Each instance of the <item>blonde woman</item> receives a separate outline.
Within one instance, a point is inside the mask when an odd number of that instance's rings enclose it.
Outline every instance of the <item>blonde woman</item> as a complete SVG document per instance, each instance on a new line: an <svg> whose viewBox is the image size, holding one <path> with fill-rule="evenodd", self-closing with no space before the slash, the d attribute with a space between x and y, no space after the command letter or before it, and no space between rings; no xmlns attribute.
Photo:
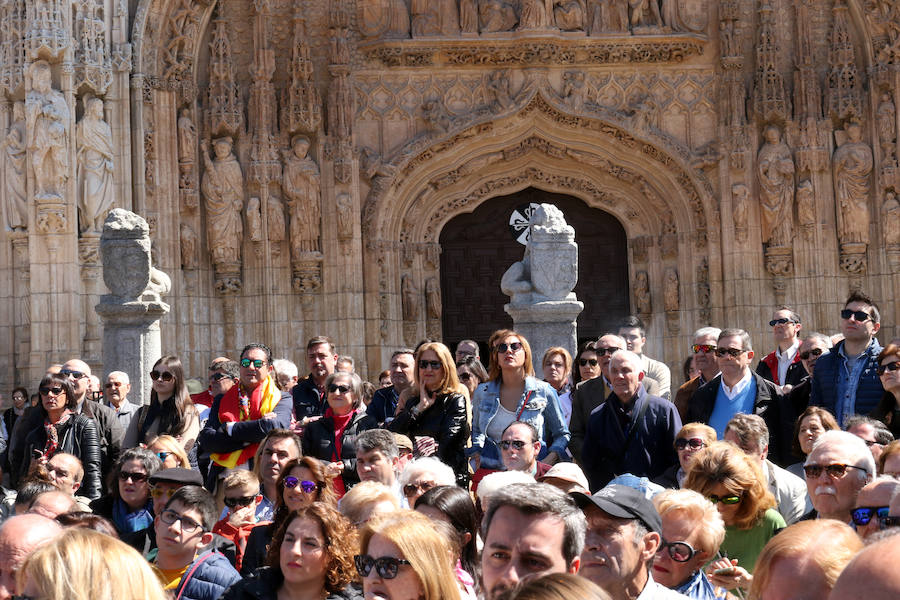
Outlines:
<svg viewBox="0 0 900 600"><path fill-rule="evenodd" d="M542 369L545 382L551 385L557 394L561 411L566 425L570 422L572 411L572 404L571 393L572 389L571 378L573 363L570 353L564 347L551 347L545 351L542 360Z"/></svg>
<svg viewBox="0 0 900 600"><path fill-rule="evenodd" d="M460 600L460 593L454 574L452 552L445 536L440 533L429 518L413 511L405 510L368 522L361 532L360 553L356 558L357 572L362 580L366 598L379 597L402 600L408 598L415 598L419 600Z"/></svg>
<svg viewBox="0 0 900 600"><path fill-rule="evenodd" d="M400 506L397 496L393 491L381 483L373 481L364 481L355 486L340 501L339 510L349 521L357 527L361 527L375 516L393 512L399 510Z"/></svg>
<svg viewBox="0 0 900 600"><path fill-rule="evenodd" d="M156 576L146 560L135 550L121 541L93 530L82 528L72 528L63 531L56 539L32 553L19 571L17 577L17 594L43 600L166 600L166 596Z"/></svg>
<svg viewBox="0 0 900 600"><path fill-rule="evenodd" d="M175 468L179 467L189 469L192 467L181 443L176 440L172 435L164 434L150 438L146 446L148 450L156 454L162 464L162 469Z"/></svg>
<svg viewBox="0 0 900 600"><path fill-rule="evenodd" d="M553 573L548 575L527 580L518 586L501 593L495 600L568 600L576 598L580 600L610 600L610 596L602 589L584 577L568 573Z"/></svg>

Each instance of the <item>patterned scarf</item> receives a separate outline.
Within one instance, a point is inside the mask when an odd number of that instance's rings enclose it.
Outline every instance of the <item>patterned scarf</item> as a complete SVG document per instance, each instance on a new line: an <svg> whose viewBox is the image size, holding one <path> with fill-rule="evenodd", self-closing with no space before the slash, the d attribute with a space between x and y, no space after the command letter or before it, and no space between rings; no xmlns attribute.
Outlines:
<svg viewBox="0 0 900 600"><path fill-rule="evenodd" d="M219 423L238 422L261 419L266 414L274 411L275 407L281 399L281 393L275 384L273 377L269 376L266 380L255 388L251 393L249 398L241 398L240 385L234 385L221 399L219 409ZM258 447L258 443L247 445L241 449L225 453L213 453L209 456L213 462L226 468L233 468L238 465L245 463L253 457Z"/></svg>
<svg viewBox="0 0 900 600"><path fill-rule="evenodd" d="M44 422L44 427L46 435L46 440L43 455L44 459L49 459L53 457L58 449L59 443L58 428L67 422L71 414L67 409L56 423L51 423L48 417Z"/></svg>

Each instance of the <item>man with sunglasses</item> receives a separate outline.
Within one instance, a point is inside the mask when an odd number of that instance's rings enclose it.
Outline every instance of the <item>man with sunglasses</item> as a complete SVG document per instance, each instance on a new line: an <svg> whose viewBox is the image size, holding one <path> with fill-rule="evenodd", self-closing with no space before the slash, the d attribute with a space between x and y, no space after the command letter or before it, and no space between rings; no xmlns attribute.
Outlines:
<svg viewBox="0 0 900 600"><path fill-rule="evenodd" d="M803 413L810 404L810 399L813 371L818 358L829 353L833 345L829 336L816 332L812 332L807 334L802 338L797 355L805 372L805 377L786 394L786 403L787 409L792 411L793 420L784 415L785 420L795 421L798 416Z"/></svg>
<svg viewBox="0 0 900 600"><path fill-rule="evenodd" d="M851 511L851 524L863 540L885 528L892 520L885 518L890 515L890 502L900 488L900 480L889 476L879 476L862 488L857 496L855 508Z"/></svg>
<svg viewBox="0 0 900 600"><path fill-rule="evenodd" d="M691 348L694 366L700 374L686 382L676 391L674 403L684 424L686 422L688 407L694 394L699 387L710 381L719 374L719 370L715 355L718 337L722 330L714 327L704 327L695 331L693 335L693 342Z"/></svg>
<svg viewBox="0 0 900 600"><path fill-rule="evenodd" d="M759 375L781 387L790 386L784 389L785 393L802 381L805 375L798 353L800 342L798 335L802 327L801 320L798 314L788 307L782 306L774 312L769 324L773 331L773 335L776 346L775 350L761 359L756 370Z"/></svg>
<svg viewBox="0 0 900 600"><path fill-rule="evenodd" d="M551 465L538 461L537 457L541 447L541 443L536 429L532 424L521 421L515 421L508 425L501 435L501 440L498 445L500 449L502 462L507 471L521 471L531 475L537 479L550 470Z"/></svg>
<svg viewBox="0 0 900 600"><path fill-rule="evenodd" d="M107 376L104 386L104 405L115 410L118 421L123 430L127 430L129 424L134 414L138 410L138 406L130 402L127 397L131 389L130 380L126 372L120 371L112 371Z"/></svg>
<svg viewBox="0 0 900 600"><path fill-rule="evenodd" d="M812 502L813 510L807 513L802 519L825 518L835 519L849 524L851 520L851 512L856 505L857 496L862 488L874 478L876 467L871 452L862 440L849 432L834 430L830 430L820 435L807 458L803 467L809 496Z"/></svg>
<svg viewBox="0 0 900 600"><path fill-rule="evenodd" d="M873 300L861 292L854 291L849 296L840 315L843 340L837 343L829 354L820 357L816 364L816 373L812 380L810 404L824 407L835 415L839 425L843 427L846 419L853 414L868 414L876 407L884 392L882 384L877 372L878 366L877 358L882 348L875 336L880 328L880 313Z"/></svg>
<svg viewBox="0 0 900 600"><path fill-rule="evenodd" d="M900 562L900 540L895 533L863 548L841 572L827 599L832 600L857 600L861 598L868 600L895 600L900 597L900 571L897 567Z"/></svg>

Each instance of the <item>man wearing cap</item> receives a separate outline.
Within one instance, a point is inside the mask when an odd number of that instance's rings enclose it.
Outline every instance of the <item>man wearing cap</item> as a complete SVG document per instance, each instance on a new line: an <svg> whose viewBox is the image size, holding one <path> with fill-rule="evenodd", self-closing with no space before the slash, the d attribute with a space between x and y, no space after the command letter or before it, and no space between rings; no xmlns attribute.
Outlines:
<svg viewBox="0 0 900 600"><path fill-rule="evenodd" d="M621 485L609 485L593 495L577 492L570 494L584 512L588 526L579 574L604 589L613 600L684 599L684 596L653 581L650 570L655 555L662 544L661 531L662 527L659 515L652 503L644 494L630 487Z"/></svg>

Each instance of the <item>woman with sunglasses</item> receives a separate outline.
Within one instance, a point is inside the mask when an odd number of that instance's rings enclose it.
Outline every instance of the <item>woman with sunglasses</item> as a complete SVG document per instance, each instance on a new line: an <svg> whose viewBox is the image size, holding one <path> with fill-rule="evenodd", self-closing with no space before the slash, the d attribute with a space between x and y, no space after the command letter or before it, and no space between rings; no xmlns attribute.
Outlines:
<svg viewBox="0 0 900 600"><path fill-rule="evenodd" d="M676 436L674 445L679 462L668 469L653 481L664 488L677 489L682 488L691 462L697 453L717 440L716 431L711 427L703 423L688 423L683 426Z"/></svg>
<svg viewBox="0 0 900 600"><path fill-rule="evenodd" d="M564 455L571 435L562 416L556 391L549 384L535 378L531 350L527 340L515 331L504 329L494 332L489 340L490 354L489 381L477 387L473 401L472 446L468 451L476 471L481 470L477 479L493 470L503 470L503 466L498 444L506 427L515 420L527 422L536 427L542 446L537 460L550 465L555 464Z"/></svg>
<svg viewBox="0 0 900 600"><path fill-rule="evenodd" d="M84 472L79 494L91 500L99 498L102 492L101 483L101 444L96 422L84 415L75 412L76 402L73 385L69 377L57 374L46 374L41 381L39 388L41 402L37 409L42 424L27 434L23 445L25 454L22 464L28 466L27 473L39 464L44 464L58 452L72 454L81 461Z"/></svg>
<svg viewBox="0 0 900 600"><path fill-rule="evenodd" d="M786 470L802 479L806 477L803 468L806 456L810 453L815 442L821 434L827 431L839 429L838 425L833 415L827 410L818 406L809 406L800 414L795 423L792 441L792 453L802 460L787 467Z"/></svg>
<svg viewBox="0 0 900 600"><path fill-rule="evenodd" d="M716 555L725 536L725 525L717 509L699 493L685 489L681 490L666 490L653 497L653 502L661 518L662 528L662 544L653 560L652 576L655 581L688 597L700 600L717 600L726 597L726 591L712 585L701 567Z"/></svg>
<svg viewBox="0 0 900 600"><path fill-rule="evenodd" d="M883 421L897 440L900 436L900 345L891 342L879 353L877 361L877 371L884 389L884 393L879 403L869 416Z"/></svg>
<svg viewBox="0 0 900 600"><path fill-rule="evenodd" d="M581 382L596 378L601 374L601 368L599 364L599 357L596 351L596 341L583 342L579 348L573 362L573 383L576 385Z"/></svg>
<svg viewBox="0 0 900 600"><path fill-rule="evenodd" d="M683 486L701 494L715 505L726 526L725 537L720 549L725 558L714 561L707 571L707 575L713 584L729 589L741 588L748 589L752 580L752 572L758 556L769 539L786 526L784 519L775 509L776 500L769 490L763 474L757 462L731 443L725 442L714 442L707 448L698 453L692 461Z"/></svg>
<svg viewBox="0 0 900 600"><path fill-rule="evenodd" d="M458 485L466 487L468 483L468 472L465 450L470 432L466 397L458 391L460 384L450 350L443 343L429 342L421 345L416 352L414 379L419 388L405 402L391 422L385 426L391 431L409 436L415 445L418 456L434 455L453 469Z"/></svg>
<svg viewBox="0 0 900 600"><path fill-rule="evenodd" d="M333 507L319 501L290 512L276 531L267 555L267 566L258 569L251 575L236 583L221 596L220 600L322 599L327 600L363 600L363 596L355 580L354 556L358 548L358 536L348 521Z"/></svg>
<svg viewBox="0 0 900 600"><path fill-rule="evenodd" d="M456 362L457 375L460 383L468 390L468 396L470 400L474 397L474 392L478 385L488 380L488 374L478 357L470 355L461 359Z"/></svg>
<svg viewBox="0 0 900 600"><path fill-rule="evenodd" d="M150 438L146 445L147 449L156 454L162 463L162 468L166 469L179 467L188 469L192 468L187 455L184 450L183 446L173 437L167 434L164 434Z"/></svg>
<svg viewBox="0 0 900 600"><path fill-rule="evenodd" d="M385 600L460 600L460 594L453 568L452 553L445 536L440 533L428 517L412 511L404 510L369 521L361 531L360 554L355 557L357 571L362 581L366 598L377 598Z"/></svg>
<svg viewBox="0 0 900 600"><path fill-rule="evenodd" d="M339 499L351 487L360 481L356 469L356 446L355 441L360 432L378 427L374 418L368 416L363 405L363 388L361 379L356 373L342 372L335 372L326 379L327 400L328 406L323 417L310 423L304 431L302 439L303 456L312 456L326 463L325 472L334 479L334 488Z"/></svg>
<svg viewBox="0 0 900 600"><path fill-rule="evenodd" d="M143 448L138 447L127 449L120 454L111 471L107 483L107 495L92 502L90 506L93 513L105 517L112 522L120 536L146 529L153 524L154 515L149 483L149 478L161 469L161 461L155 453Z"/></svg>
<svg viewBox="0 0 900 600"><path fill-rule="evenodd" d="M545 351L542 361L542 369L545 382L551 385L557 394L564 420L567 426L571 418L572 406L571 394L572 388L571 378L572 368L572 357L564 347L551 347Z"/></svg>
<svg viewBox="0 0 900 600"><path fill-rule="evenodd" d="M183 447L186 454L190 455L200 430L199 414L190 398L186 385L182 364L178 356L166 355L157 360L150 373L152 386L149 405L142 406L135 414L130 422L123 441L123 447L133 447L155 436L163 434L172 435Z"/></svg>
<svg viewBox="0 0 900 600"><path fill-rule="evenodd" d="M304 456L299 458L291 459L286 462L277 479L274 516L272 521L260 524L253 528L247 540L241 571L241 575L247 575L264 564L268 546L273 535L291 513L317 502L333 507L337 507L337 497L333 488L332 479L326 475L324 467L320 461L309 456Z"/></svg>

